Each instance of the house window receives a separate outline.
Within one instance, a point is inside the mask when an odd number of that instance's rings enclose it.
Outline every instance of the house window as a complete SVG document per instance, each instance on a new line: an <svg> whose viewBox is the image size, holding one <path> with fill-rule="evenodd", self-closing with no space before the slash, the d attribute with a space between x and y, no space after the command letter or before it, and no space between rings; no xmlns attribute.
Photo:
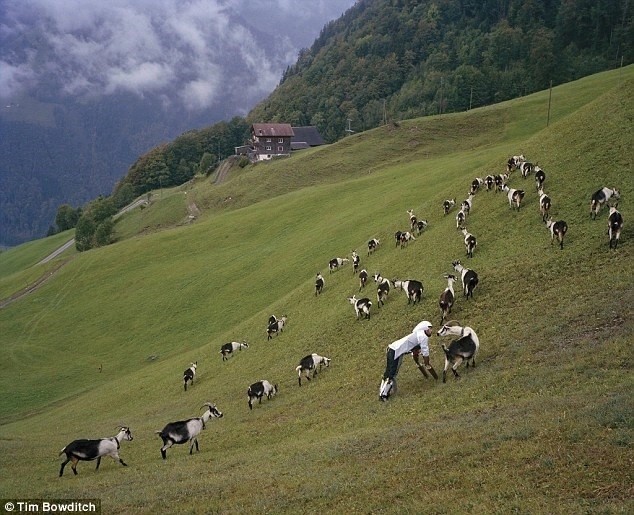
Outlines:
<svg viewBox="0 0 634 515"><path fill-rule="evenodd" d="M284 143L284 139L283 138L279 138L278 141L278 143Z"/></svg>
<svg viewBox="0 0 634 515"><path fill-rule="evenodd" d="M267 138L266 142L270 143L271 141L272 143L272 139L271 138Z"/></svg>
<svg viewBox="0 0 634 515"><path fill-rule="evenodd" d="M266 146L266 150L269 151L271 151L272 146L271 148L271 146Z"/></svg>
<svg viewBox="0 0 634 515"><path fill-rule="evenodd" d="M284 147L282 146L278 146L278 152L282 152L284 151Z"/></svg>

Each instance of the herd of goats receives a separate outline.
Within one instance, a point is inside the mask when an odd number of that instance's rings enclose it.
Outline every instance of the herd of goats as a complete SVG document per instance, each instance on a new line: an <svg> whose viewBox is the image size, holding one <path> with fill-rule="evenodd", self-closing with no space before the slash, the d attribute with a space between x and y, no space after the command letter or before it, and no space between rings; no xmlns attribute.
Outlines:
<svg viewBox="0 0 634 515"><path fill-rule="evenodd" d="M525 194L525 190L510 188L506 183L512 172L519 171L523 177L534 175L542 219L551 235L551 245L556 238L562 250L568 226L564 220L553 221L549 214L552 199L544 192L545 172L539 166L526 160L522 154L508 158L506 173L477 178L472 181L468 197L461 204L456 216L456 228L462 231L467 255L471 259L477 245L477 238L464 227L471 210L474 197L480 189L505 192L511 209L519 211ZM463 361L474 366L480 340L470 326L461 327L455 320L444 323L454 303L455 297L453 286L459 275L464 297L471 298L478 283L478 274L455 260L452 264L457 275L446 274L447 288L440 294L441 327L437 336L459 336L447 347L442 345L445 356L443 383L450 366L455 378L460 377L456 369ZM63 475L66 464L72 462L71 468L76 476L78 462L97 460L96 470L105 455L127 466L119 456L120 443L133 440L130 428L122 426L114 437L92 440L75 440L63 448L59 454L66 454L66 459L61 465L59 476ZM199 449L197 437L211 417L220 419L223 415L213 403L205 402L201 408L206 408L200 417L169 423L160 431L156 431L162 440L161 457L166 460L166 452L172 445L190 443L190 454ZM604 205L609 205L608 225L609 249L617 249L623 224L623 218L617 209L620 192L613 188L603 187L591 196L591 215L594 220ZM420 302L423 294L423 284L416 280L390 280L377 273L372 276L377 286L377 305L383 306L391 288L405 290L409 304ZM314 353L301 359L296 369L300 387L303 374L308 381L324 366L329 367L331 359ZM413 210L408 210L410 230L395 232L396 247L405 247L426 229L428 222L417 218ZM370 278L366 269L359 270L360 258L356 251L352 251L351 259L335 257L329 261L330 274L351 261L354 275L358 274L360 293ZM257 399L260 404L263 397L272 398L278 391L278 385L262 380L249 386L247 393L249 410ZM372 302L368 297L358 298L354 295L347 299L353 306L357 318L369 319ZM283 332L288 316L270 316L267 328L267 340ZM248 343L234 341L221 345L220 352L223 362L236 351L248 348ZM197 365L195 361L183 373L184 390L194 381ZM315 296L320 295L325 287L324 277L318 272L315 282ZM456 205L455 198L443 201L443 211L446 216ZM374 238L368 241L368 256L374 253L382 242ZM429 377L423 366L418 366L424 376ZM612 200L617 202L610 206Z"/></svg>

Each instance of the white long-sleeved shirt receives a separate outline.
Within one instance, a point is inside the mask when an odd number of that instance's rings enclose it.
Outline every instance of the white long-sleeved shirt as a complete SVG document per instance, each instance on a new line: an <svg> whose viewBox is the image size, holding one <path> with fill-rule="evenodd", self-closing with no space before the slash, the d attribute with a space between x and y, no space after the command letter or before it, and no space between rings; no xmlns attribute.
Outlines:
<svg viewBox="0 0 634 515"><path fill-rule="evenodd" d="M395 359L398 359L402 355L411 352L415 347L420 346L423 356L429 356L428 342L429 338L425 333L425 329L430 326L421 321L410 334L390 344L388 347L395 351Z"/></svg>

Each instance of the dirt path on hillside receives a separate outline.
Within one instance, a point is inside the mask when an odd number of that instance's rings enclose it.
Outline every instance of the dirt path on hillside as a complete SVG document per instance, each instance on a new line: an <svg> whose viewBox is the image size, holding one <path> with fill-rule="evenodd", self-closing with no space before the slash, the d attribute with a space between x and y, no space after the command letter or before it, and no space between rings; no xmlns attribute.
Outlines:
<svg viewBox="0 0 634 515"><path fill-rule="evenodd" d="M21 290L4 299L0 299L0 309L4 308L10 304L39 289L44 283L54 275L65 265L75 257L73 256L57 263L53 268L47 271L35 281Z"/></svg>

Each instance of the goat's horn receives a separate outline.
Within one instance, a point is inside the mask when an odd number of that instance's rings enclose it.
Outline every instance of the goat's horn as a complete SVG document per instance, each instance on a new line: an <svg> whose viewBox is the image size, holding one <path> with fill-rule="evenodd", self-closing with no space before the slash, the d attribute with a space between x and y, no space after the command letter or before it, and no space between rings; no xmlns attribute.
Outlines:
<svg viewBox="0 0 634 515"><path fill-rule="evenodd" d="M456 320L451 320L447 322L443 325L451 327L456 326L460 327L460 323Z"/></svg>
<svg viewBox="0 0 634 515"><path fill-rule="evenodd" d="M207 407L211 408L215 406L213 404L209 402L205 402L201 407L200 409L201 409L206 406L209 406Z"/></svg>

